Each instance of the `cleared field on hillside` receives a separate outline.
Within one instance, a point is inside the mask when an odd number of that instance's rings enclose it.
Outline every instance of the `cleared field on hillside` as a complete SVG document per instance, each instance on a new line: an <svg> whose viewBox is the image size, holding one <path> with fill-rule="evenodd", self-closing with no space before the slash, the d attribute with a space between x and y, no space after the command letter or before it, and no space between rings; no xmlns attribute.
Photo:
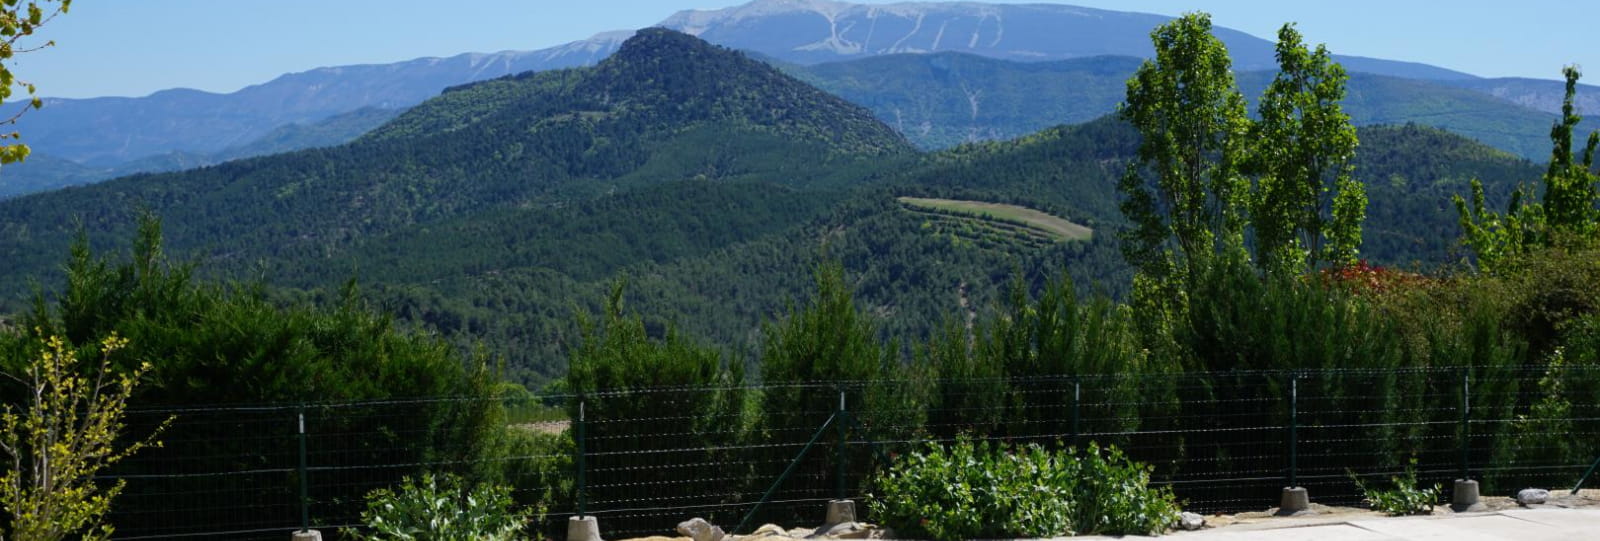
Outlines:
<svg viewBox="0 0 1600 541"><path fill-rule="evenodd" d="M1072 240L1087 240L1093 236L1093 229L1041 211L1014 205L976 201L907 197L898 197L901 203L917 209L960 215L967 215L1019 223L1030 229L1043 233L1057 241Z"/></svg>

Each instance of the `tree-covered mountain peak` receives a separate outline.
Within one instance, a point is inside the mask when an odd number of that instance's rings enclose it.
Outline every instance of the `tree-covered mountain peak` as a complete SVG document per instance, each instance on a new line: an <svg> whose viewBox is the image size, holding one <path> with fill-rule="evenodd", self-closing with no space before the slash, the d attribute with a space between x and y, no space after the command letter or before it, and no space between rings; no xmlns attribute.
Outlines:
<svg viewBox="0 0 1600 541"><path fill-rule="evenodd" d="M776 133L788 137L823 142L836 150L854 153L882 154L909 151L910 147L899 134L875 118L869 110L819 90L741 52L712 44L687 34L663 28L647 28L623 43L618 52L598 65L592 76L578 86L579 92L602 99L601 107L613 110L639 111L654 122L670 125L703 122L724 123Z"/></svg>
<svg viewBox="0 0 1600 541"><path fill-rule="evenodd" d="M742 55L726 48L713 45L689 34L661 27L652 27L639 30L622 43L616 53L601 62L601 66L616 66L636 63L685 62L691 63L702 61L704 57L724 56L729 58Z"/></svg>
<svg viewBox="0 0 1600 541"><path fill-rule="evenodd" d="M653 28L639 31L613 55L595 67L521 74L452 88L364 138L369 141L422 138L443 135L464 136L469 132L488 130L510 138L549 130L578 128L582 131L624 132L649 139L668 137L694 127L712 126L753 131L800 143L819 144L836 153L875 155L908 152L911 146L896 132L876 119L870 111L814 88L746 55L672 30Z"/></svg>

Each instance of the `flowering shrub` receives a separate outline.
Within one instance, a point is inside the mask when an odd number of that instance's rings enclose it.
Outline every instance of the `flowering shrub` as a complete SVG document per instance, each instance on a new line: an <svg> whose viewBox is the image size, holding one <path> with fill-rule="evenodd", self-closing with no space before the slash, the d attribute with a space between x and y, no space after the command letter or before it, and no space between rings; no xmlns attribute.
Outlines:
<svg viewBox="0 0 1600 541"><path fill-rule="evenodd" d="M1396 270L1392 268L1369 264L1365 259L1355 263L1322 270L1318 276L1323 286L1343 288L1354 293L1382 294L1425 285L1431 280L1424 275Z"/></svg>

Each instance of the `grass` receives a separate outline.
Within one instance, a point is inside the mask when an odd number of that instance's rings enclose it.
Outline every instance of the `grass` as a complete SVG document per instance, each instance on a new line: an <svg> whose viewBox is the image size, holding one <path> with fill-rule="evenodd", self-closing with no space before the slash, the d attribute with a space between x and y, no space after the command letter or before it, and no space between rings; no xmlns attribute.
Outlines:
<svg viewBox="0 0 1600 541"><path fill-rule="evenodd" d="M899 197L898 201L914 209L1015 223L1059 241L1078 240L1088 240L1093 236L1093 229L1047 213L1021 206L975 201L906 197Z"/></svg>
<svg viewBox="0 0 1600 541"><path fill-rule="evenodd" d="M506 404L506 413L508 422L512 424L564 422L568 420L567 412L561 407L548 406L535 402L527 403L519 402Z"/></svg>

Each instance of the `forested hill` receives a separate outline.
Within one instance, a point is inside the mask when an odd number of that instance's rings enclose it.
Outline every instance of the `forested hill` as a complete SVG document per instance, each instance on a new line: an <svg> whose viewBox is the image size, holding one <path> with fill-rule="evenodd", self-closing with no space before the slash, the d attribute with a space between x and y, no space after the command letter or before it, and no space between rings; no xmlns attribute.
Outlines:
<svg viewBox="0 0 1600 541"><path fill-rule="evenodd" d="M360 246L361 275L384 305L402 317L505 353L528 382L560 374L564 340L574 338L571 305L595 310L616 278L624 278L629 305L658 333L670 328L738 352L755 344L762 325L781 314L788 301L807 295L813 267L826 258L843 263L859 301L874 314L887 336L924 338L936 329L995 306L1015 276L1035 284L1051 273L1068 272L1082 289L1119 295L1130 281L1114 237L1123 224L1115 184L1137 147L1137 134L1125 123L1109 117L1080 125L1056 127L1018 140L966 145L889 168L850 192L736 189L734 184L677 183L561 210L529 210L371 239ZM1368 182L1371 198L1363 256L1382 265L1443 265L1455 260L1459 230L1450 196L1467 193L1470 178L1484 179L1501 205L1510 186L1539 177L1536 165L1451 133L1419 126L1362 128L1357 175ZM1038 244L1013 242L978 225L947 222L895 202L896 195L1007 203L1040 210L1095 229L1091 241ZM290 266L275 270L276 275L312 277L305 286L340 278Z"/></svg>
<svg viewBox="0 0 1600 541"><path fill-rule="evenodd" d="M336 260L353 242L399 230L502 209L562 206L616 190L687 179L772 182L791 186L846 185L860 180L863 170L914 153L906 142L867 111L794 80L740 54L668 30L648 30L628 41L617 55L593 68L536 73L457 88L404 114L368 137L346 145L243 160L177 173L139 176L0 202L0 250L7 296L25 292L26 276L47 274L60 262L61 249L81 222L97 244L129 236L137 211L148 210L164 218L170 247L205 260L210 267L245 269L259 261Z"/></svg>
<svg viewBox="0 0 1600 541"><path fill-rule="evenodd" d="M1436 128L1409 124L1400 126L1368 126L1357 129L1360 144L1355 155L1356 176L1366 184L1369 198L1362 256L1379 264L1436 266L1460 261L1458 216L1451 197L1469 194L1472 179L1482 180L1492 207L1503 208L1512 189L1521 183L1536 183L1544 169L1534 163L1460 135ZM973 198L1015 203L1046 209L1101 229L1114 229L1123 223L1115 184L1137 148L1137 132L1112 116L1079 125L1055 127L1011 141L968 144L927 156L924 167L903 172L894 179L897 192L940 197Z"/></svg>
<svg viewBox="0 0 1600 541"><path fill-rule="evenodd" d="M1460 135L1436 128L1409 125L1361 127L1355 163L1357 177L1366 183L1369 200L1362 256L1386 265L1434 267L1462 261L1465 254L1459 241L1462 234L1453 196L1470 197L1472 179L1482 180L1491 208L1505 208L1513 189L1520 185L1536 186L1545 167Z"/></svg>

